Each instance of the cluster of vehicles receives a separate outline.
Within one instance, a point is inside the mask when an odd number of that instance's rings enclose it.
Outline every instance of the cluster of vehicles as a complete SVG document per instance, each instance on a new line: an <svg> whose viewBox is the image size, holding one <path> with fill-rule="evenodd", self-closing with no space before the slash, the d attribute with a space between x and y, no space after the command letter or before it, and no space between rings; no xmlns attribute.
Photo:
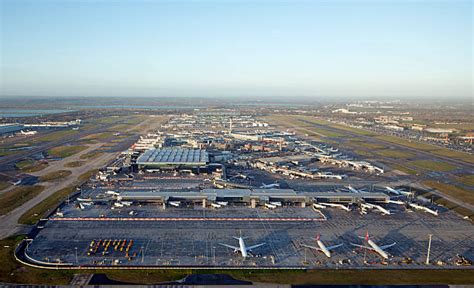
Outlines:
<svg viewBox="0 0 474 288"><path fill-rule="evenodd" d="M87 253L88 256L96 256L102 246L102 251L100 255L105 256L109 254L109 247L112 246L114 251L121 252L125 252L124 256L130 261L136 257L137 253L130 254L130 250L132 249L134 243L133 239L129 240L128 244L126 239L121 240L113 239L99 239L98 241L92 240L89 246L89 249Z"/></svg>

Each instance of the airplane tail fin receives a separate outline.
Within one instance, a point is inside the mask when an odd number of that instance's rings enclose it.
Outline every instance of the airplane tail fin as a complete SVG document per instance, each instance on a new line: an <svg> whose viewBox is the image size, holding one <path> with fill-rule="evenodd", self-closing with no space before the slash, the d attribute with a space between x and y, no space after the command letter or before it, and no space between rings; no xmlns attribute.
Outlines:
<svg viewBox="0 0 474 288"><path fill-rule="evenodd" d="M370 238L369 237L369 233L367 229L365 239L367 242Z"/></svg>
<svg viewBox="0 0 474 288"><path fill-rule="evenodd" d="M317 234L316 239L318 242L320 239L320 234Z"/></svg>

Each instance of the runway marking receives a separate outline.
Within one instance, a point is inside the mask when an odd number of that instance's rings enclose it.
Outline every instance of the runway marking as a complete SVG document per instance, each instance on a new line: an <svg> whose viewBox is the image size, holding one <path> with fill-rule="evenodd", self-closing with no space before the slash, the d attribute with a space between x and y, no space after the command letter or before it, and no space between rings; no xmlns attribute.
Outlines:
<svg viewBox="0 0 474 288"><path fill-rule="evenodd" d="M50 220L57 221L272 221L279 222L277 221L286 222L313 221L327 221L323 218L205 218L201 217L197 218L172 218L162 217L158 218L154 217L148 218L122 218L116 217L118 218L50 218Z"/></svg>

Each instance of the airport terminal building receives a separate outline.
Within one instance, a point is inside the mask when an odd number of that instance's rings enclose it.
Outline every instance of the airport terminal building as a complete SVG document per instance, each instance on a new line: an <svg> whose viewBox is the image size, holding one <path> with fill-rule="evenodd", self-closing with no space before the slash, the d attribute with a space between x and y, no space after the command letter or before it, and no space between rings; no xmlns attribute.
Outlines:
<svg viewBox="0 0 474 288"><path fill-rule="evenodd" d="M149 149L139 156L136 162L139 169L158 170L185 170L183 169L193 170L206 169L209 163L209 155L207 151L200 149L190 149L174 147L172 148L165 148Z"/></svg>

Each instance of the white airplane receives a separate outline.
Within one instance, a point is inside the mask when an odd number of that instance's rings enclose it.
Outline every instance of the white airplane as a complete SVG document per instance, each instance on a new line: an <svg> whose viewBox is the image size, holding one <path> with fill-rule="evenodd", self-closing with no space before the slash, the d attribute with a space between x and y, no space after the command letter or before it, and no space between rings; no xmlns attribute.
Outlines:
<svg viewBox="0 0 474 288"><path fill-rule="evenodd" d="M78 201L83 202L88 202L92 201L92 198L79 198L81 197L77 198Z"/></svg>
<svg viewBox="0 0 474 288"><path fill-rule="evenodd" d="M313 202L313 207L319 209L324 209L328 207L325 206L320 204L314 203Z"/></svg>
<svg viewBox="0 0 474 288"><path fill-rule="evenodd" d="M365 191L359 190L355 188L350 185L346 187L350 192L355 193L360 193Z"/></svg>
<svg viewBox="0 0 474 288"><path fill-rule="evenodd" d="M282 203L280 202L269 202L270 204L280 207L282 206Z"/></svg>
<svg viewBox="0 0 474 288"><path fill-rule="evenodd" d="M121 208L125 206L120 202L115 202L114 204L114 208L115 207Z"/></svg>
<svg viewBox="0 0 474 288"><path fill-rule="evenodd" d="M265 189L279 188L280 186L280 184L279 183L275 183L269 184L261 183L263 184L259 187Z"/></svg>
<svg viewBox="0 0 474 288"><path fill-rule="evenodd" d="M179 207L181 203L180 201L170 201L167 203L173 206L178 207Z"/></svg>
<svg viewBox="0 0 474 288"><path fill-rule="evenodd" d="M104 193L106 194L116 196L117 196L121 195L117 192L110 190Z"/></svg>
<svg viewBox="0 0 474 288"><path fill-rule="evenodd" d="M414 194L411 192L409 192L397 189L394 189L390 187L386 186L385 189L389 192L393 193L393 194L401 196L402 195L408 196L412 196Z"/></svg>
<svg viewBox="0 0 474 288"><path fill-rule="evenodd" d="M244 237L240 236L241 237L232 237L235 239L239 241L239 247L234 246L222 243L218 243L221 245L229 248L234 249L234 254L235 252L239 252L241 253L243 258L249 257L248 256L248 252L252 252L250 251L267 243L262 243L247 247L246 246L244 240L248 237Z"/></svg>
<svg viewBox="0 0 474 288"><path fill-rule="evenodd" d="M339 208L340 208L348 212L352 211L351 210L350 208L345 206L341 204L331 203L319 203L319 204L330 207Z"/></svg>
<svg viewBox="0 0 474 288"><path fill-rule="evenodd" d="M219 201L216 203L222 206L227 206L228 204L228 202L224 201Z"/></svg>
<svg viewBox="0 0 474 288"><path fill-rule="evenodd" d="M388 203L396 204L400 205L404 205L405 203L405 202L397 200L388 200Z"/></svg>
<svg viewBox="0 0 474 288"><path fill-rule="evenodd" d="M81 204L85 206L92 206L93 204L93 202L82 202Z"/></svg>
<svg viewBox="0 0 474 288"><path fill-rule="evenodd" d="M126 206L130 206L134 203L131 201L121 201L122 204Z"/></svg>
<svg viewBox="0 0 474 288"><path fill-rule="evenodd" d="M216 208L220 208L223 206L217 203L211 203L211 207Z"/></svg>
<svg viewBox="0 0 474 288"><path fill-rule="evenodd" d="M390 211L382 207L383 206L367 203L361 203L361 207L364 209L375 209L379 210L382 214L386 215L390 215L391 213Z"/></svg>
<svg viewBox="0 0 474 288"><path fill-rule="evenodd" d="M26 132L22 130L19 132L23 135L25 135L29 136L37 134L37 131L26 131Z"/></svg>
<svg viewBox="0 0 474 288"><path fill-rule="evenodd" d="M270 208L268 209L273 209L277 208L277 206L269 203L265 203L265 205L264 203L265 207Z"/></svg>
<svg viewBox="0 0 474 288"><path fill-rule="evenodd" d="M433 210L427 207L423 206L413 203L409 203L409 206L414 208L418 210L422 210L429 213L434 215L437 216L439 215L437 210Z"/></svg>
<svg viewBox="0 0 474 288"><path fill-rule="evenodd" d="M330 251L343 245L343 243L340 244L327 247L325 245L320 239L320 235L318 234L316 238L316 241L318 245L318 247L302 244L301 246L309 248L314 249L323 253L329 258L331 257L331 255Z"/></svg>
<svg viewBox="0 0 474 288"><path fill-rule="evenodd" d="M367 232L365 238L366 241L369 246L367 246L351 243L352 246L368 249L377 253L385 259L387 259L390 257L389 256L384 250L396 245L396 242L395 242L391 244L379 246L370 239L368 231Z"/></svg>

